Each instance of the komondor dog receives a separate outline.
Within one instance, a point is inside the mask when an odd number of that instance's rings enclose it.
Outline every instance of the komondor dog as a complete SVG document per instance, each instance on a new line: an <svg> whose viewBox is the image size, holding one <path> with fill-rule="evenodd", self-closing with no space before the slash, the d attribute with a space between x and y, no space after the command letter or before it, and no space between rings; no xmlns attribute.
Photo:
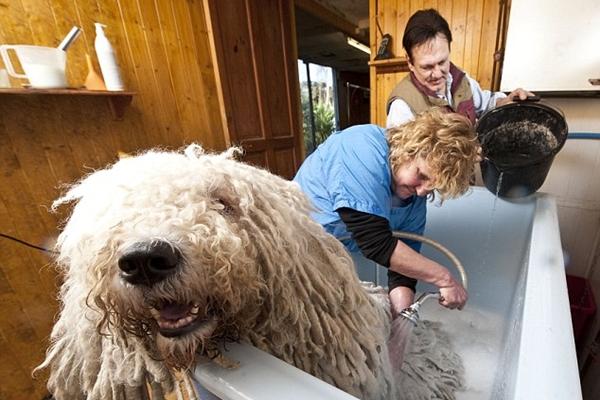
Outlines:
<svg viewBox="0 0 600 400"><path fill-rule="evenodd" d="M54 203L54 208L68 202L77 202L57 242L57 264L66 278L60 292L61 313L53 329L46 361L37 369L50 368L49 389L57 399L138 399L149 385L156 396L173 389L173 371L191 367L198 356L217 357L222 344L235 340L249 343L361 399L392 399L398 396L386 343L390 328L389 312L385 297L370 295L358 280L352 262L342 245L309 217L310 205L296 185L268 172L233 160L235 149L219 154L206 154L198 145L191 145L182 153L154 151L119 161L111 167L89 175Z"/></svg>

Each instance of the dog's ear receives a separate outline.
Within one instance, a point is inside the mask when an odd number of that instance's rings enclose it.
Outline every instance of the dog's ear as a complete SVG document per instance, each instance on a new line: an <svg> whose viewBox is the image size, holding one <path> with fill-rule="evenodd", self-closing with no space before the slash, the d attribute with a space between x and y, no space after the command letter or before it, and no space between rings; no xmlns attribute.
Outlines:
<svg viewBox="0 0 600 400"><path fill-rule="evenodd" d="M51 209L54 212L61 206L65 204L77 201L84 197L92 191L96 191L99 192L111 182L109 174L109 170L99 170L85 177L77 183L70 186L66 186L67 189L64 195L55 200L52 204Z"/></svg>
<svg viewBox="0 0 600 400"><path fill-rule="evenodd" d="M197 159L203 155L205 154L204 150L201 145L194 143L184 148L184 153L188 158L193 159Z"/></svg>
<svg viewBox="0 0 600 400"><path fill-rule="evenodd" d="M207 154L201 145L195 143L186 147L183 152L188 158L193 159L198 159L203 156ZM235 160L239 160L244 153L243 149L240 147L230 147L230 148L216 155L217 157L227 159Z"/></svg>

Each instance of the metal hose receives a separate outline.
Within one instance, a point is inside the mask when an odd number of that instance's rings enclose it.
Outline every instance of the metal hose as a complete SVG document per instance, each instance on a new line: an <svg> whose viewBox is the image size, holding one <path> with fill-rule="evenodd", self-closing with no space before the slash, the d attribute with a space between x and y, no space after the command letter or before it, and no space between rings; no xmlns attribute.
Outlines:
<svg viewBox="0 0 600 400"><path fill-rule="evenodd" d="M400 231L392 231L394 237L419 241L427 244L435 248L447 256L454 264L460 275L463 286L467 291L468 283L466 272L459 259L449 250L439 243L431 239L424 236L408 232ZM418 312L422 304L428 299L434 297L440 298L440 293L430 292L426 292L421 295L413 304L401 311L399 315L416 325L419 320L419 316Z"/></svg>
<svg viewBox="0 0 600 400"><path fill-rule="evenodd" d="M454 264L460 275L463 286L467 291L468 285L468 279L464 268L459 259L449 250L438 242L424 236L418 234L402 231L392 231L392 235L396 238L415 240L429 245L437 249L449 258ZM428 299L434 297L440 298L440 294L435 292L427 292L420 295L415 302L408 307L401 311L399 315L406 319L410 320L415 325L418 323L419 317L418 311L422 304ZM341 238L338 238L340 241L350 239L350 236L346 236Z"/></svg>
<svg viewBox="0 0 600 400"><path fill-rule="evenodd" d="M449 258L454 264L460 275L462 281L463 287L467 290L468 281L466 273L460 261L452 252L442 245L434 240L421 235L409 232L401 231L392 231L392 235L396 238L407 239L418 241L429 245L435 248L441 252ZM344 236L337 239L341 241L351 239L351 236Z"/></svg>
<svg viewBox="0 0 600 400"><path fill-rule="evenodd" d="M459 272L463 285L466 291L468 283L466 273L461 263L455 255L441 244L431 239L417 234L400 231L393 231L393 237L408 239L419 241L430 245L444 254L452 261ZM415 325L419 322L419 316L418 312L422 304L428 299L434 297L440 298L440 293L430 292L426 292L421 295L414 303L400 312L399 315L404 318L410 321Z"/></svg>
<svg viewBox="0 0 600 400"><path fill-rule="evenodd" d="M460 275L462 281L463 287L467 290L468 285L468 281L466 273L459 259L449 250L445 247L439 243L431 239L424 236L413 233L401 231L392 231L393 237L407 239L418 241L429 245L435 248L441 252L449 258L454 264Z"/></svg>

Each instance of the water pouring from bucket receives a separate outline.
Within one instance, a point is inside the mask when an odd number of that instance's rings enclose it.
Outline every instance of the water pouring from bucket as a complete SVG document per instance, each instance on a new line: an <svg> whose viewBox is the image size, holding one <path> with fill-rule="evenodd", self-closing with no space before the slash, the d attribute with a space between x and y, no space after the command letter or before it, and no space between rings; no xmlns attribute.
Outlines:
<svg viewBox="0 0 600 400"><path fill-rule="evenodd" d="M507 104L492 110L483 115L477 124L476 131L483 150L484 159L480 163L483 181L487 189L498 196L505 198L518 198L527 196L535 192L542 186L549 171L554 157L562 149L568 134L567 122L561 111L544 103L538 102L539 98Z"/></svg>

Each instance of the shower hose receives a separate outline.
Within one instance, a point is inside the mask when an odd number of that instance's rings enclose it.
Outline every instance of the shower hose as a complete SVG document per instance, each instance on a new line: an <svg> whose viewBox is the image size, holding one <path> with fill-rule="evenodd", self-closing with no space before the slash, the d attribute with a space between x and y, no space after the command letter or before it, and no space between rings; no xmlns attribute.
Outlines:
<svg viewBox="0 0 600 400"><path fill-rule="evenodd" d="M459 272L463 287L467 290L468 288L468 279L464 268L460 261L452 252L442 245L434 240L418 234L401 231L392 231L392 233L395 238L415 240L430 245L448 257ZM416 324L419 318L418 311L423 302L428 299L434 297L440 298L440 293L432 292L426 292L421 294L413 304L401 312L400 315ZM344 237L338 239L340 240L346 240L352 238L349 236Z"/></svg>
<svg viewBox="0 0 600 400"><path fill-rule="evenodd" d="M424 236L408 232L400 231L392 231L393 237L407 239L418 241L429 245L433 247L448 257L452 262L458 271L459 272L463 287L467 290L468 286L468 281L466 273L463 266L458 258L449 250L445 247L439 243L431 239Z"/></svg>

